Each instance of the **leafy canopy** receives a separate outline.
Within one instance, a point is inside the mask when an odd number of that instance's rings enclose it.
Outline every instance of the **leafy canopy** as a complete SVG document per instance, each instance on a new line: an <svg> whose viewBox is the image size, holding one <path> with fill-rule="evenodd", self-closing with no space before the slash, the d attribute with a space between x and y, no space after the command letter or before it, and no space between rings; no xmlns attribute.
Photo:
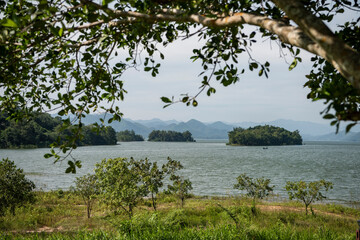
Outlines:
<svg viewBox="0 0 360 240"><path fill-rule="evenodd" d="M328 190L333 188L333 184L330 182L323 179L318 181L308 182L309 183L302 181L294 182L288 181L286 184L285 188L288 193L289 197L290 200L295 199L302 201L304 203L306 210L306 214L308 214L308 206L312 203L316 201L320 201L327 197L320 191L328 191Z"/></svg>
<svg viewBox="0 0 360 240"><path fill-rule="evenodd" d="M262 199L269 195L273 190L274 186L270 186L270 179L260 178L253 179L246 174L244 173L238 176L236 180L238 181L235 185L234 183L234 189L242 190L246 190L249 197L253 198L254 202L254 204L256 199Z"/></svg>
<svg viewBox="0 0 360 240"><path fill-rule="evenodd" d="M334 33L324 24L332 22L335 16L351 11L360 11L357 2L342 0L331 1L327 0L264 0L228 0L224 1L197 0L193 1L179 0L172 1L166 0L104 1L100 4L89 0L20 1L16 0L6 1L0 0L0 81L0 111L5 111L12 119L20 119L34 112L56 110L61 117L71 114L76 116L78 132L74 131L73 137L77 138L82 127L81 120L86 114L100 110L109 114L108 122L121 119L122 115L117 102L124 99L126 92L122 76L127 69L143 67L144 71L156 77L161 65L158 59L165 59L164 54L159 51L159 45L166 46L178 39L196 38L205 44L198 49L193 49L192 60L201 62L201 80L199 93L193 96L184 93L179 99L162 97L162 101L168 106L176 102L182 102L187 105L198 106L197 96L203 92L210 96L217 91L212 85L212 81L218 81L225 86L229 86L239 81L240 77L247 71L257 71L259 76L267 77L270 73L270 63L265 59L255 59L251 54L251 48L256 47L258 37L278 44L281 53L288 51L294 59L289 67L290 71L301 61L300 48L314 54L312 71L307 75L309 80L305 85L310 88L309 98L313 100L326 100L327 107L323 112L324 118L333 119L332 124L338 126L341 120L351 120L348 130L360 119L359 100L360 81L359 28L360 18L340 24L339 31ZM69 143L58 146L63 153L74 147L74 141L69 139ZM240 66L237 61L245 56L248 60L248 66ZM62 121L64 130L70 125L71 120L67 118ZM251 25L259 27L256 31L249 31L244 25ZM57 152L52 151L52 156L61 159Z"/></svg>
<svg viewBox="0 0 360 240"><path fill-rule="evenodd" d="M34 202L34 195L33 191L35 188L35 184L31 181L26 178L24 173L22 169L16 167L15 163L6 158L0 161L0 216L5 214L8 208L14 216L16 207L21 206L28 202Z"/></svg>
<svg viewBox="0 0 360 240"><path fill-rule="evenodd" d="M91 216L91 212L93 205L94 202L96 198L100 193L100 188L96 175L92 174L87 174L81 177L77 177L75 181L75 189L74 189L77 194L81 196L87 208L87 217L90 218Z"/></svg>

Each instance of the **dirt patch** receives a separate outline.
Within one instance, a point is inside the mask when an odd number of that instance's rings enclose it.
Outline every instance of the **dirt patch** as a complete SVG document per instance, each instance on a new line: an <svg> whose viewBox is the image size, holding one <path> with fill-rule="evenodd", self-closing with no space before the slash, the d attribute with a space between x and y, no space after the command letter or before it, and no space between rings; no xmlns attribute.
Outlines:
<svg viewBox="0 0 360 240"><path fill-rule="evenodd" d="M56 228L52 228L47 226L42 226L44 227L39 228L36 230L30 230L25 232L30 233L36 233L47 232L45 233L59 232L64 230L62 226L60 226Z"/></svg>
<svg viewBox="0 0 360 240"><path fill-rule="evenodd" d="M300 212L304 212L305 214L305 208L300 208L288 206L269 205L258 205L259 209L265 211L281 211ZM348 216L340 214L328 212L326 212L319 210L314 209L312 210L316 213L314 214L319 214L323 215L332 216L340 218L343 218L351 220L355 220L358 219L352 216ZM310 211L310 207L309 210L309 214L311 214Z"/></svg>

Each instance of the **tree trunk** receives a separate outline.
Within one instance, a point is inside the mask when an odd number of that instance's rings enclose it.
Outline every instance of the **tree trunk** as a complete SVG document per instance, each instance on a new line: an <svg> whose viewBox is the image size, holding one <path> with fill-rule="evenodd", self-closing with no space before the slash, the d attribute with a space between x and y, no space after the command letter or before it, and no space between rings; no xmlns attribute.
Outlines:
<svg viewBox="0 0 360 240"><path fill-rule="evenodd" d="M91 212L91 204L89 201L87 204L87 217L90 218Z"/></svg>
<svg viewBox="0 0 360 240"><path fill-rule="evenodd" d="M151 193L152 199L152 204L155 212L157 210L156 207L156 200L154 196L153 192Z"/></svg>
<svg viewBox="0 0 360 240"><path fill-rule="evenodd" d="M301 1L297 0L273 0L274 3L284 10L289 17L303 30L305 34L309 37L316 43L317 43L324 52L321 56L334 66L356 89L360 90L360 54L356 51L346 44L331 31L322 20L317 17L307 10Z"/></svg>

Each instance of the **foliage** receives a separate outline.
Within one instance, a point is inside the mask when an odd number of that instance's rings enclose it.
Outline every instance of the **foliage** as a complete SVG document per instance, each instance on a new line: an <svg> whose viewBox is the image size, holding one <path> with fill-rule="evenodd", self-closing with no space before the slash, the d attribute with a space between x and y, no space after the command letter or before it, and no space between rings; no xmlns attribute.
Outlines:
<svg viewBox="0 0 360 240"><path fill-rule="evenodd" d="M178 99L161 97L166 106L176 102L182 102L187 105L198 106L197 98L202 91L210 96L216 92L211 81L216 80L224 86L229 86L239 81L241 76L249 71L257 71L258 75L267 77L270 73L270 63L265 59L256 59L251 53L251 48L256 47L258 38L274 42L279 46L281 55L285 55L288 51L294 59L288 69L292 69L301 61L300 48L315 54L313 69L308 76L309 82L305 85L311 88L308 97L314 100L325 100L328 104L324 118L336 119L331 123L335 125L344 120L352 120L348 129L360 119L359 102L360 75L358 70L359 62L359 19L339 25L340 30L334 34L324 23L333 23L335 16L360 9L357 2L341 0L337 1L324 0L288 1L283 0L265 1L256 0L250 1L212 1L208 0L200 1L103 1L101 5L94 1L21 1L0 1L0 92L0 110L8 114L9 118L20 120L34 112L57 110L59 116L75 115L78 123L74 124L63 118L61 130L75 127L66 144L53 145L63 152L69 151L80 136L83 116L99 110L111 114L108 123L123 117L117 102L123 100L126 93L122 76L124 72L130 68L138 68L142 63L143 70L156 78L161 65L158 59L166 58L158 45L167 46L178 39L196 38L205 44L198 49L193 49L192 61L200 61L201 66L200 91L194 94L184 94ZM239 60L245 56L248 60L248 66L239 66ZM258 26L254 31L243 27L248 24ZM59 160L61 156L54 149L50 154ZM107 120L103 117L102 124Z"/></svg>
<svg viewBox="0 0 360 240"><path fill-rule="evenodd" d="M90 218L93 205L94 201L99 193L100 195L100 190L96 175L92 174L88 174L81 177L77 177L75 183L75 192L81 196L87 208L87 217Z"/></svg>
<svg viewBox="0 0 360 240"><path fill-rule="evenodd" d="M132 130L130 131L128 130L124 130L126 131L121 131L117 133L117 140L121 142L138 141L144 141L144 139L141 135L135 134L136 133Z"/></svg>
<svg viewBox="0 0 360 240"><path fill-rule="evenodd" d="M285 187L286 191L288 192L289 198L290 200L295 199L297 199L303 202L305 206L306 212L306 216L308 213L308 206L316 201L320 201L325 198L327 197L321 192L322 190L327 191L332 188L333 183L323 180L324 179L317 181L315 181L307 183L303 181L294 182L288 181Z"/></svg>
<svg viewBox="0 0 360 240"><path fill-rule="evenodd" d="M359 91L352 85L338 72L334 68L330 63L321 58L315 56L310 59L313 63L313 68L310 73L305 76L309 79L304 85L310 89L310 91L307 97L316 101L324 101L327 106L322 113L325 119L332 119L331 125L336 125L337 131L339 130L340 122L346 120L350 120L354 122L347 125L346 132L348 132L360 119L359 108L360 98ZM360 21L360 17L355 21L347 22L341 26L341 30L336 34L354 49L360 52L360 30L358 26Z"/></svg>
<svg viewBox="0 0 360 240"><path fill-rule="evenodd" d="M0 239L113 239L270 239L304 239L323 240L334 239L349 240L355 238L355 232L358 227L354 219L358 219L360 213L353 208L351 214L330 214L327 205L316 205L315 207L319 212L318 218L311 218L299 212L298 205L293 203L263 203L262 207L276 206L280 211L263 211L256 217L252 217L250 208L246 200L239 201L230 197L215 198L193 198L187 201L187 207L179 209L171 203L166 203L156 212L148 211L145 205L140 205L138 209L130 221L123 215L111 215L97 203L94 207L94 215L91 219L83 218L83 209L81 197L65 190L63 198L58 198L56 192L36 192L37 202L30 207L17 209L17 216L10 215L0 219ZM220 203L235 215L241 224L240 228L235 225L232 219L216 203ZM43 226L48 226L49 230L55 232L39 232ZM293 210L289 210L289 204L291 204Z"/></svg>
<svg viewBox="0 0 360 240"><path fill-rule="evenodd" d="M87 126L82 127L82 130L80 138L77 142L77 145L81 146L90 145L116 145L117 141L116 134L115 130L110 126L103 126L103 127L99 129L93 125L89 125Z"/></svg>
<svg viewBox="0 0 360 240"><path fill-rule="evenodd" d="M50 147L52 143L58 140L58 143L61 144L71 137L74 132L76 132L76 127L72 126L61 133L62 121L59 117L52 118L50 114L44 113L33 113L32 117L28 119L23 119L19 121L9 120L7 115L1 112L0 117L0 148L15 148L32 146L33 147ZM75 146L96 145L111 145L116 144L116 131L110 126L101 128L99 129L92 125L82 126L82 131L78 133L78 138L75 142Z"/></svg>
<svg viewBox="0 0 360 240"><path fill-rule="evenodd" d="M148 191L147 187L144 183L142 177L139 173L133 159L129 160L125 158L117 158L113 159L104 159L96 165L95 173L99 181L100 189L101 187L102 200L116 212L120 208L126 212L129 216L131 218L133 214L133 210L137 205L141 198L147 195Z"/></svg>
<svg viewBox="0 0 360 240"><path fill-rule="evenodd" d="M182 133L174 131L154 130L149 134L148 139L148 141L158 141L177 142L194 142L194 140L191 133L188 131L186 131Z"/></svg>
<svg viewBox="0 0 360 240"><path fill-rule="evenodd" d="M274 186L270 186L270 179L258 178L254 179L248 176L245 173L241 174L237 177L237 182L234 186L234 189L242 190L246 190L247 191L247 195L253 199L253 206L255 212L255 210L256 199L262 199L269 195L273 190Z"/></svg>
<svg viewBox="0 0 360 240"><path fill-rule="evenodd" d="M259 126L251 127L247 129L239 128L235 128L228 133L229 139L229 144L239 145L254 146L258 146L281 145L302 145L302 138L297 130L293 132L291 132L283 128L272 126L266 125L264 126Z"/></svg>
<svg viewBox="0 0 360 240"><path fill-rule="evenodd" d="M193 188L192 189L192 184L190 180L189 179L185 179L181 176L178 176L173 174L172 176L171 174L170 180L172 181L172 185L168 185L168 192L169 192L176 195L181 201L181 206L184 207L185 201L186 198L190 197L190 192Z"/></svg>
<svg viewBox="0 0 360 240"><path fill-rule="evenodd" d="M0 216L5 214L6 210L9 209L14 216L15 214L15 208L23 205L26 203L34 201L34 197L33 190L35 188L35 184L31 181L26 178L24 173L22 169L16 167L15 163L6 158L0 161Z"/></svg>
<svg viewBox="0 0 360 240"><path fill-rule="evenodd" d="M48 114L44 113L40 113L35 115L29 119L21 119L20 121L8 120L8 115L4 113L0 113L0 148L8 148L27 147L31 146L36 147L49 147L51 143L55 142L57 135L56 128L62 123L59 117L53 118Z"/></svg>
<svg viewBox="0 0 360 240"><path fill-rule="evenodd" d="M183 168L179 161L173 160L169 157L167 159L167 163L162 165L161 170L158 166L156 162L151 163L146 157L143 161L142 159L137 161L133 159L130 159L136 168L135 169L140 176L141 176L142 180L151 196L152 206L156 212L157 206L157 195L164 184L164 179L168 176L174 176L175 172Z"/></svg>

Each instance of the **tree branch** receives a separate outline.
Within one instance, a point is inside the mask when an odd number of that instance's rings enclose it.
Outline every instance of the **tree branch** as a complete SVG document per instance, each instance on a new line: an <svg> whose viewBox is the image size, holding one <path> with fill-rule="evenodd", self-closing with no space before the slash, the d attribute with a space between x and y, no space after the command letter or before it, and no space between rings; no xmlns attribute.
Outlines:
<svg viewBox="0 0 360 240"><path fill-rule="evenodd" d="M301 1L297 0L273 0L274 3L284 10L289 17L303 30L305 34L309 36L320 48L324 50L324 54L318 55L325 59L333 65L355 88L360 90L360 54L342 41L318 18L305 8Z"/></svg>
<svg viewBox="0 0 360 240"><path fill-rule="evenodd" d="M318 18L305 8L299 0L272 0L276 5L283 9L286 13L299 27L291 26L280 20L272 19L266 16L257 15L250 13L233 13L227 17L221 17L215 18L197 14L187 14L186 12L176 9L166 9L160 10L160 13L149 14L131 11L124 11L111 9L88 0L81 0L83 4L91 5L102 10L111 16L112 20L108 24L113 26L132 22L136 20L140 20L152 23L161 21L176 22L184 22L197 23L210 28L223 28L247 24L261 27L278 36L282 42L304 49L325 59L329 62L356 88L360 90L360 54L342 41ZM79 29L101 24L101 21L78 27ZM120 18L118 22L112 21L116 18Z"/></svg>

